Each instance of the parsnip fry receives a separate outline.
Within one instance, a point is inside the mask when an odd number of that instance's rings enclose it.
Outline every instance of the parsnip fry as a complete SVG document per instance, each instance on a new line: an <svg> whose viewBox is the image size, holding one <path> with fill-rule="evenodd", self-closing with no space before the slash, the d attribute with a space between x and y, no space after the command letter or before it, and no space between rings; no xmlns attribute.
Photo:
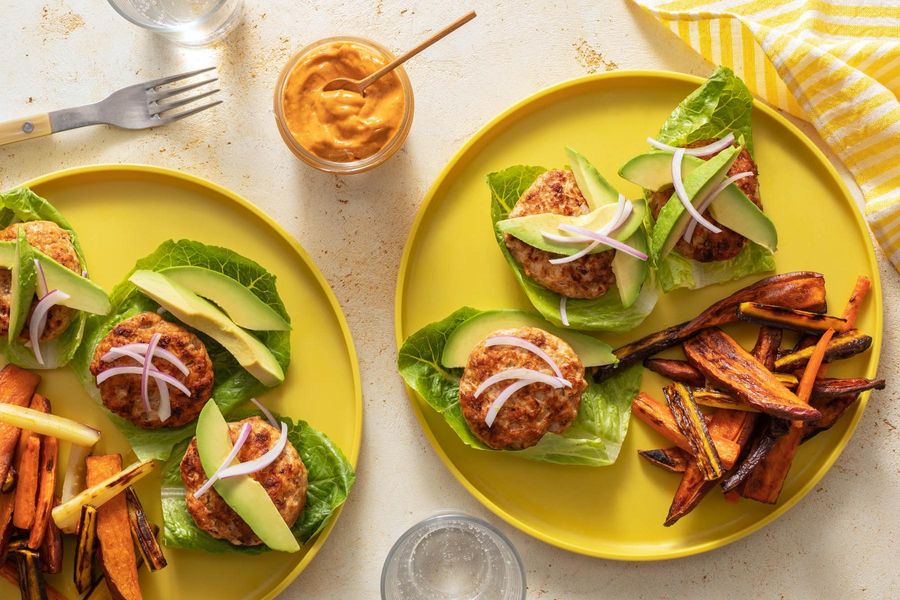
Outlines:
<svg viewBox="0 0 900 600"><path fill-rule="evenodd" d="M5 404L0 404L0 422L40 434L51 436L81 446L92 447L100 439L100 432L90 427L64 417L45 413L27 408Z"/></svg>
<svg viewBox="0 0 900 600"><path fill-rule="evenodd" d="M689 389L681 383L674 383L664 388L665 398L679 428L688 440L693 450L697 465L706 480L714 480L724 475L724 469L706 425L705 417L693 399Z"/></svg>
<svg viewBox="0 0 900 600"><path fill-rule="evenodd" d="M93 575L94 558L96 554L97 546L96 526L97 520L97 509L89 504L84 504L82 508L77 530L77 539L75 553L73 577L76 588L80 594L84 594L91 586Z"/></svg>
<svg viewBox="0 0 900 600"><path fill-rule="evenodd" d="M125 494L128 510L129 521L133 538L139 549L142 556L150 571L157 571L168 565L151 525L147 518L139 499L133 487L126 488Z"/></svg>

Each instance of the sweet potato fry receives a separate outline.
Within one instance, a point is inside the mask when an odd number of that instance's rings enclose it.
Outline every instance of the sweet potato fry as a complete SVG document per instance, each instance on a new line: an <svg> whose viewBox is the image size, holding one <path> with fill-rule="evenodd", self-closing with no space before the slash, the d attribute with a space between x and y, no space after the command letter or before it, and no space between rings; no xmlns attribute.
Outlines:
<svg viewBox="0 0 900 600"><path fill-rule="evenodd" d="M813 400L812 404L819 409L823 416L818 419L804 423L802 435L801 443L806 441L818 434L831 428L850 407L855 403L859 396L855 394L848 395L830 399L826 402L817 402Z"/></svg>
<svg viewBox="0 0 900 600"><path fill-rule="evenodd" d="M644 366L648 369L676 382L684 383L693 387L700 387L704 386L706 381L703 374L686 361L671 359L662 359L654 358L644 360Z"/></svg>
<svg viewBox="0 0 900 600"><path fill-rule="evenodd" d="M11 492L0 495L0 565L5 561L10 540L14 527L12 521L13 512L15 501L15 494Z"/></svg>
<svg viewBox="0 0 900 600"><path fill-rule="evenodd" d="M37 491L39 483L39 474L41 441L39 435L28 435L17 464L17 469L19 474L17 485L15 489L15 504L13 516L13 524L20 529L29 529L33 524L36 512Z"/></svg>
<svg viewBox="0 0 900 600"><path fill-rule="evenodd" d="M24 407L29 405L40 380L40 376L10 364L0 370L0 402ZM10 467L13 461L15 451L20 434L19 428L0 423L0 482L5 481Z"/></svg>
<svg viewBox="0 0 900 600"><path fill-rule="evenodd" d="M674 383L663 389L667 404L679 428L688 440L690 444L698 466L705 480L714 480L724 475L724 469L708 430L705 417L695 402L689 389L684 384Z"/></svg>
<svg viewBox="0 0 900 600"><path fill-rule="evenodd" d="M762 412L779 417L803 420L812 420L820 416L817 410L802 402L793 393L786 389L764 365L747 352L732 338L719 329L705 329L683 344L684 352L691 363L719 388L727 390L737 398L754 405Z"/></svg>
<svg viewBox="0 0 900 600"><path fill-rule="evenodd" d="M58 441L53 437L42 436L41 445L41 455L39 469L39 483L34 521L31 527L28 540L28 546L33 549L38 549L43 541L48 523L51 519L51 512L54 502L57 467Z"/></svg>
<svg viewBox="0 0 900 600"><path fill-rule="evenodd" d="M737 307L742 302L752 301L781 306L818 312L826 309L824 276L814 272L791 272L777 275L763 279L717 302L692 320L668 328L616 349L614 353L619 359L619 363L598 368L595 372L599 379L609 377L615 372L682 342L702 329L721 325L738 320Z"/></svg>
<svg viewBox="0 0 900 600"><path fill-rule="evenodd" d="M677 447L664 448L647 450L639 450L638 454L650 463L672 472L684 472L694 459L686 452Z"/></svg>
<svg viewBox="0 0 900 600"><path fill-rule="evenodd" d="M141 592L138 580L135 551L131 533L126 500L122 493L98 508L97 534L100 545L100 559L109 590L115 600L137 600L141 598ZM121 456L115 455L93 456L87 458L87 485L92 486L98 484L120 472L122 468Z"/></svg>
<svg viewBox="0 0 900 600"><path fill-rule="evenodd" d="M632 407L634 415L646 423L681 449L688 453L692 453L691 445L687 439L680 431L669 408L655 400L644 392L640 392L634 399ZM729 469L737 459L739 450L735 443L712 435L712 437L716 450L724 467Z"/></svg>
<svg viewBox="0 0 900 600"><path fill-rule="evenodd" d="M48 521L45 533L39 549L39 553L42 559L42 568L44 572L54 574L59 573L62 568L63 549L61 532L51 518Z"/></svg>

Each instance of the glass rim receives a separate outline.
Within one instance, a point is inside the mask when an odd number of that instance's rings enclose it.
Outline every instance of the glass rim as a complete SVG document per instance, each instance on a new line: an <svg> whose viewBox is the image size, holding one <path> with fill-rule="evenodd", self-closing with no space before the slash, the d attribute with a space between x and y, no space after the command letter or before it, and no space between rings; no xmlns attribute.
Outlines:
<svg viewBox="0 0 900 600"><path fill-rule="evenodd" d="M391 547L384 561L381 576L380 587L381 599L385 600L388 567L392 564L401 546L414 535L425 528L430 524L456 520L471 523L488 531L499 544L507 548L514 559L516 572L521 576L522 595L520 600L526 600L527 594L527 586L526 573L522 559L517 550L508 537L494 525L480 518L454 511L447 511L434 514L419 521L408 528L395 542Z"/></svg>
<svg viewBox="0 0 900 600"><path fill-rule="evenodd" d="M167 27L135 19L124 11L119 5L122 0L107 0L108 4L122 17L133 24L148 30L159 33L174 33L190 29L207 22L228 0L219 0L215 7L209 10L207 14L202 19L179 25L175 25Z"/></svg>
<svg viewBox="0 0 900 600"><path fill-rule="evenodd" d="M411 83L402 65L394 69L400 81L404 96L404 109L399 129L386 145L370 156L355 161L341 162L321 158L308 150L297 141L286 124L284 112L283 92L292 71L302 59L315 49L338 42L347 42L359 44L379 53L389 62L396 57L387 47L364 37L342 35L322 38L305 46L291 56L282 69L276 83L273 101L276 124L282 139L294 155L310 166L324 172L341 175L361 173L372 169L384 163L396 153L404 144L411 128L414 110L414 97Z"/></svg>

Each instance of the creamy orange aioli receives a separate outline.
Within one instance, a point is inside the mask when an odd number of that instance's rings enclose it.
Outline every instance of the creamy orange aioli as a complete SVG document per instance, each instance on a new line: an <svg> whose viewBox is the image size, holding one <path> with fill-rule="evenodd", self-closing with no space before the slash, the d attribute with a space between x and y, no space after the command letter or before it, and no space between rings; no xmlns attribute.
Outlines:
<svg viewBox="0 0 900 600"><path fill-rule="evenodd" d="M382 55L376 51L355 43L336 42L315 50L299 62L291 72L284 87L283 106L286 123L292 135L300 145L320 158L337 162L351 162L369 157L384 147L399 130L404 112L404 94L399 77L391 71L366 88L364 95L345 90L323 91L324 85L338 77L362 79L387 63Z"/></svg>

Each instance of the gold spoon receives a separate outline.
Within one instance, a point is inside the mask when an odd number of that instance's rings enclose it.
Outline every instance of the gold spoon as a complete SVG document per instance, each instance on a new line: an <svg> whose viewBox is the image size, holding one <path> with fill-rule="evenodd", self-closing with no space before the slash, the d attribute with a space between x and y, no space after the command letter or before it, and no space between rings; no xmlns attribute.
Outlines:
<svg viewBox="0 0 900 600"><path fill-rule="evenodd" d="M383 76L433 44L476 17L476 13L472 11L438 32L415 47L378 70L364 78L360 80L345 78L336 78L325 85L322 91L331 91L341 89L352 91L362 95L367 87Z"/></svg>

